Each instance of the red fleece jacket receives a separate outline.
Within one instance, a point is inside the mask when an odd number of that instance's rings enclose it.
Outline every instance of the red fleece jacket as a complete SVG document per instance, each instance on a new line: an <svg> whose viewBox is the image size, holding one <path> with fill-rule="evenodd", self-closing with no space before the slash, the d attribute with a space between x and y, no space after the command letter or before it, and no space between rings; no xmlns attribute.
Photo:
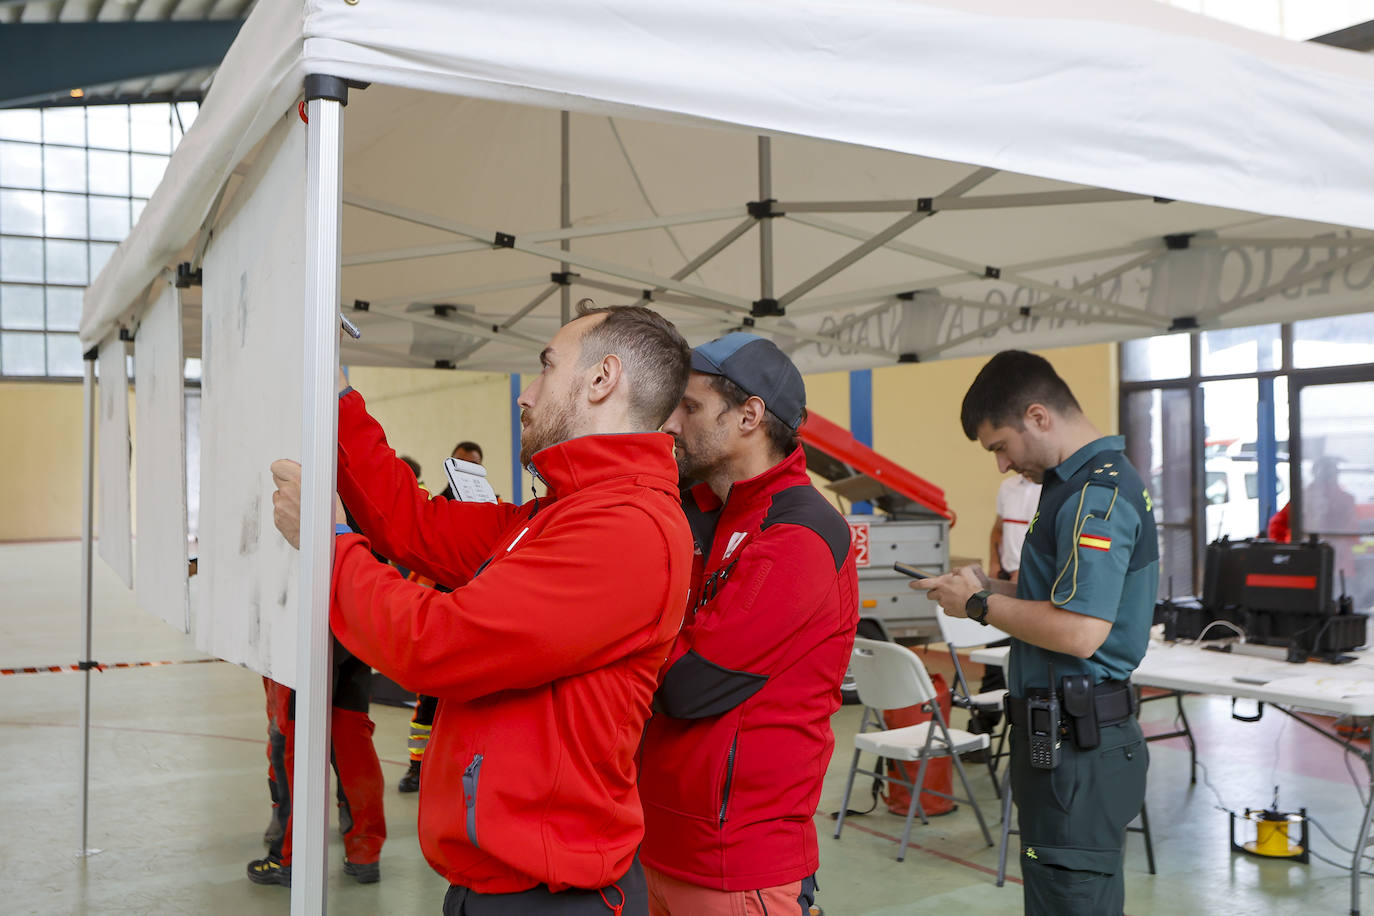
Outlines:
<svg viewBox="0 0 1374 916"><path fill-rule="evenodd" d="M810 483L801 448L761 475L734 484L723 506L705 484L692 489L683 502L702 556L691 591L693 605L673 648L642 750L641 792L647 820L642 862L682 881L726 891L754 890L798 881L816 871L819 862L814 817L834 743L829 719L841 704L840 685L848 663L858 621L858 587L849 526Z"/></svg>
<svg viewBox="0 0 1374 916"><path fill-rule="evenodd" d="M424 856L449 881L485 893L517 892L545 883L553 890L605 887L626 873L644 833L634 760L660 670L682 619L692 565L692 539L679 503L671 437L658 433L580 437L543 450L532 461L550 494L532 506L466 503L425 497L354 391L340 398L338 490L365 534L336 537L331 622L335 635L349 650L407 688L439 698L420 794L419 835ZM373 560L370 546L409 569L456 589L447 595L405 580L394 569Z"/></svg>

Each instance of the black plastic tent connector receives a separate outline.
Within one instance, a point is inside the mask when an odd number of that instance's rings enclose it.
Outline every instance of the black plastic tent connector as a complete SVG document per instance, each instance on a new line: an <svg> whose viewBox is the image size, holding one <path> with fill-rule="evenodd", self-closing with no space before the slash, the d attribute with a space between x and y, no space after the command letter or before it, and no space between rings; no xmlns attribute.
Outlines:
<svg viewBox="0 0 1374 916"><path fill-rule="evenodd" d="M774 218L783 216L786 214L775 207L777 200L773 198L764 200L747 202L747 210L750 216L756 219Z"/></svg>
<svg viewBox="0 0 1374 916"><path fill-rule="evenodd" d="M352 306L355 311L370 311L370 301L355 299Z"/></svg>
<svg viewBox="0 0 1374 916"><path fill-rule="evenodd" d="M515 242L515 235L497 231L493 241L493 247L500 248L514 248Z"/></svg>
<svg viewBox="0 0 1374 916"><path fill-rule="evenodd" d="M906 363L917 363L920 361L917 353L913 352L907 352L899 355L897 361L899 364Z"/></svg>
<svg viewBox="0 0 1374 916"><path fill-rule="evenodd" d="M455 363L450 360L443 359L435 361L434 366L435 369L446 369L451 370L456 369Z"/></svg>
<svg viewBox="0 0 1374 916"><path fill-rule="evenodd" d="M568 286L572 284L573 279L581 276L575 272L567 271L561 272L552 272L550 275L550 281L555 284L562 286Z"/></svg>
<svg viewBox="0 0 1374 916"><path fill-rule="evenodd" d="M127 341L132 342L135 338L133 332L126 328L120 327L118 338L121 341Z"/></svg>
<svg viewBox="0 0 1374 916"><path fill-rule="evenodd" d="M1168 329L1168 332L1195 330L1199 327L1196 317L1190 316L1174 318Z"/></svg>
<svg viewBox="0 0 1374 916"><path fill-rule="evenodd" d="M779 305L778 300L771 298L763 298L753 302L750 314L755 318L762 317L780 317L785 315L785 308Z"/></svg>
<svg viewBox="0 0 1374 916"><path fill-rule="evenodd" d="M452 314L456 310L456 306L449 304L434 304L432 308L435 316L441 318L445 318Z"/></svg>
<svg viewBox="0 0 1374 916"><path fill-rule="evenodd" d="M1192 233L1180 233L1176 234L1166 235L1162 238L1168 250L1185 250L1189 248L1191 243Z"/></svg>
<svg viewBox="0 0 1374 916"><path fill-rule="evenodd" d="M992 266L986 266L985 268L984 277L990 279L1000 279L1001 273L1000 268Z"/></svg>
<svg viewBox="0 0 1374 916"><path fill-rule="evenodd" d="M190 270L190 262L182 262L177 265L174 286L182 289L194 286L201 286L203 281L203 269L199 268L194 271Z"/></svg>

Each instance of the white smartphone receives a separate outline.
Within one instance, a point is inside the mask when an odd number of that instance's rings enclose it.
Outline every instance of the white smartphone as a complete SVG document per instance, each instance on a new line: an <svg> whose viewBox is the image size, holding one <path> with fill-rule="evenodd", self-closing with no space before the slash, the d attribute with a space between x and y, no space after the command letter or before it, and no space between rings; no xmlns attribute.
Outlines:
<svg viewBox="0 0 1374 916"><path fill-rule="evenodd" d="M471 502L486 502L493 503L497 501L495 492L487 480L485 468L481 465L456 458L447 458L443 464L455 499Z"/></svg>

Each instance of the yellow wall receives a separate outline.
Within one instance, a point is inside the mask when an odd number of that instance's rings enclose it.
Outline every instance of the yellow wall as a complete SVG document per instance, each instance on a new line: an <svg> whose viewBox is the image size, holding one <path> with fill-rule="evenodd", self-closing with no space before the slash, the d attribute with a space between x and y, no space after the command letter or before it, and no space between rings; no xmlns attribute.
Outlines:
<svg viewBox="0 0 1374 916"><path fill-rule="evenodd" d="M79 537L81 526L82 481L82 388L81 384L0 382L0 541Z"/></svg>
<svg viewBox="0 0 1374 916"><path fill-rule="evenodd" d="M881 368L873 372L875 449L943 488L959 519L951 536L951 555L985 557L999 479L993 459L961 434L958 417L962 397L985 357ZM80 384L0 382L0 541L79 537L81 508L81 388ZM504 498L511 499L510 396L507 375L356 367L350 377L385 430L394 449L421 462L425 481L436 491L445 484L441 463L457 440L470 439L482 444L492 485ZM1118 430L1116 347L1112 344L1043 351L1075 392L1089 418L1106 434ZM848 372L816 374L806 378L809 407L842 427L850 425ZM528 499L528 474L521 492Z"/></svg>
<svg viewBox="0 0 1374 916"><path fill-rule="evenodd" d="M458 441L473 440L482 447L490 482L497 493L507 500L512 498L509 376L502 374L481 374L443 370L354 367L349 372L350 383L364 396L370 413L381 423L390 445L400 454L414 458L422 465L422 479L432 492L438 493L447 483L442 464Z"/></svg>
<svg viewBox="0 0 1374 916"><path fill-rule="evenodd" d="M988 357L978 357L880 368L873 372L874 449L944 489L948 503L958 516L951 532L951 557L979 557L986 565L990 530L995 514L995 494L1001 479L993 457L963 435L959 417L963 396ZM1105 434L1116 433L1118 424L1116 345L1094 345L1040 351L1055 367L1077 397L1085 414Z"/></svg>

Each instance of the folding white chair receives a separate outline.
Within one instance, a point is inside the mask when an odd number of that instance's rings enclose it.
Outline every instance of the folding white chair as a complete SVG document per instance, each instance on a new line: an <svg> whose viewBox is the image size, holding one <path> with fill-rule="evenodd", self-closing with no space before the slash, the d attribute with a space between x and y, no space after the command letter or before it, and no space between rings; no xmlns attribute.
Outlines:
<svg viewBox="0 0 1374 916"><path fill-rule="evenodd" d="M936 691L920 658L908 649L893 643L857 638L852 653L851 668L864 711L834 836L840 838L856 774L860 773L908 787L911 798L896 860L903 862L915 814L920 813L923 825L929 821L918 800L923 792L971 805L988 846L995 845L959 758L959 754L989 747L989 737L949 728L940 711ZM950 756L966 794L963 798L922 787L930 759ZM903 708L915 705L928 705L932 718L926 722L893 730L868 731L870 713L876 716L874 724L881 728L883 710ZM887 773L859 768L860 754L866 751L882 759L920 763L915 779L908 781Z"/></svg>
<svg viewBox="0 0 1374 916"><path fill-rule="evenodd" d="M1001 789L997 774L997 762L1008 755L1006 744L1008 723L1004 713L1006 689L974 693L962 669L958 650L980 647L1009 638L1006 633L990 625L984 625L967 618L957 618L937 610L936 616L943 640L947 645L953 662L955 682L951 697L953 705L967 710L972 714L1000 713L1003 717L995 734L997 749L988 751L987 764L994 789L1000 799Z"/></svg>

